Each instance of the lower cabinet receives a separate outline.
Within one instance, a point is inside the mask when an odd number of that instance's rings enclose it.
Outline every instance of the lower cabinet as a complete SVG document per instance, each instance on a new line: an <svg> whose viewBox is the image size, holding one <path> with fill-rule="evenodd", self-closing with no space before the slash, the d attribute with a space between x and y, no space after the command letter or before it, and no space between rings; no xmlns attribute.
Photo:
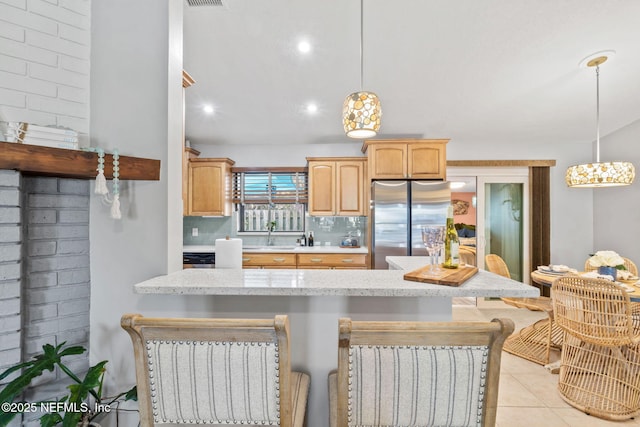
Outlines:
<svg viewBox="0 0 640 427"><path fill-rule="evenodd" d="M296 269L296 254L288 253L271 253L267 254L261 253L243 253L242 264L244 268L266 268L275 269L280 268L287 269Z"/></svg>
<svg viewBox="0 0 640 427"><path fill-rule="evenodd" d="M247 253L243 253L242 264L244 269L256 268L275 269L279 268L286 269L293 269L297 268L304 269L367 269L367 254L354 254L332 253L308 254L276 253Z"/></svg>
<svg viewBox="0 0 640 427"><path fill-rule="evenodd" d="M322 254L298 254L298 268L311 269L309 268L328 269L367 269L366 254L348 254L338 253L334 254L324 253Z"/></svg>

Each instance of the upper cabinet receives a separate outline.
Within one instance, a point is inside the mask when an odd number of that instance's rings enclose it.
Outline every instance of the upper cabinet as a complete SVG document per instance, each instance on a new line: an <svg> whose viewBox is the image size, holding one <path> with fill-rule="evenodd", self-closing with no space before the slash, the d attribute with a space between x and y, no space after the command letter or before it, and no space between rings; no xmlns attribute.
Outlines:
<svg viewBox="0 0 640 427"><path fill-rule="evenodd" d="M309 190L309 201L308 210L310 216L361 216L366 215L365 196L366 158L307 158L308 164Z"/></svg>
<svg viewBox="0 0 640 427"><path fill-rule="evenodd" d="M186 146L185 135L185 114L186 110L185 105L185 90L196 82L187 72L183 70L182 75L182 110L183 114L182 121L182 142L183 150L182 173L182 188L183 210L183 215L188 215L188 173L189 175L188 164L190 159L198 157L201 152Z"/></svg>
<svg viewBox="0 0 640 427"><path fill-rule="evenodd" d="M446 145L449 139L437 139L411 140L403 139L401 140L371 140L365 141L362 152L368 152L369 166L369 179L433 179L446 180Z"/></svg>
<svg viewBox="0 0 640 427"><path fill-rule="evenodd" d="M182 188L183 210L183 215L188 215L189 208L188 207L188 195L189 189L188 185L189 181L189 163L191 159L197 158L200 154L200 152L190 147L184 147L183 151L182 172Z"/></svg>
<svg viewBox="0 0 640 427"><path fill-rule="evenodd" d="M184 215L199 216L227 216L231 215L231 166L235 163L229 159L203 158L193 158L188 161L188 180L187 209Z"/></svg>

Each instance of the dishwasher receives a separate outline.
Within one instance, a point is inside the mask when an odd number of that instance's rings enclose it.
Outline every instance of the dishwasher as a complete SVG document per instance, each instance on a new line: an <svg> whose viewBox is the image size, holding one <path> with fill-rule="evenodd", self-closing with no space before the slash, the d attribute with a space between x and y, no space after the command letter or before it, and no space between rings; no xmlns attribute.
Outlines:
<svg viewBox="0 0 640 427"><path fill-rule="evenodd" d="M183 268L215 268L215 252L202 253L196 252L183 252Z"/></svg>

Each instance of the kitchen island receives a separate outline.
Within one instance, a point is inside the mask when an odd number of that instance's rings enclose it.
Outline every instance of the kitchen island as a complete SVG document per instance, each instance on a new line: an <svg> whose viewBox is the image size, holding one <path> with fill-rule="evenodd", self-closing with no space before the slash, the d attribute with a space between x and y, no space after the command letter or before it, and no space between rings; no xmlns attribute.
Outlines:
<svg viewBox="0 0 640 427"><path fill-rule="evenodd" d="M260 270L190 269L150 279L135 285L135 292L141 294L165 295L167 299L193 296L206 299L207 312L192 312L190 316L270 318L277 314L289 314L291 326L291 352L292 368L311 374L311 385L307 418L309 427L328 426L327 374L337 367L338 317L348 316L356 320L450 321L452 317L452 297L539 297L538 289L482 270L458 288L402 280L404 273L427 264L427 257L387 257L391 270L310 270L298 269Z"/></svg>

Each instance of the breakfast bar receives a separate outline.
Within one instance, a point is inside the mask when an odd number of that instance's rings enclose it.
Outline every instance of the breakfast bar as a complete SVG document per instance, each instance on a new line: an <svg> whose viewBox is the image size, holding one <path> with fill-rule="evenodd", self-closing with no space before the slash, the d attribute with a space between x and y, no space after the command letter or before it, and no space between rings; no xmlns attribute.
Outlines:
<svg viewBox="0 0 640 427"><path fill-rule="evenodd" d="M391 270L320 270L284 269L189 269L150 279L135 285L135 293L164 295L168 298L195 296L207 299L208 312L189 313L193 317L271 318L276 314L288 314L291 325L291 351L292 369L308 372L311 376L311 386L307 414L308 426L315 427L328 425L327 375L337 364L338 332L338 318L348 316L355 320L386 320L449 321L452 317L452 297L538 297L538 289L482 270L458 288L403 280L403 274L428 264L428 257L387 257Z"/></svg>

